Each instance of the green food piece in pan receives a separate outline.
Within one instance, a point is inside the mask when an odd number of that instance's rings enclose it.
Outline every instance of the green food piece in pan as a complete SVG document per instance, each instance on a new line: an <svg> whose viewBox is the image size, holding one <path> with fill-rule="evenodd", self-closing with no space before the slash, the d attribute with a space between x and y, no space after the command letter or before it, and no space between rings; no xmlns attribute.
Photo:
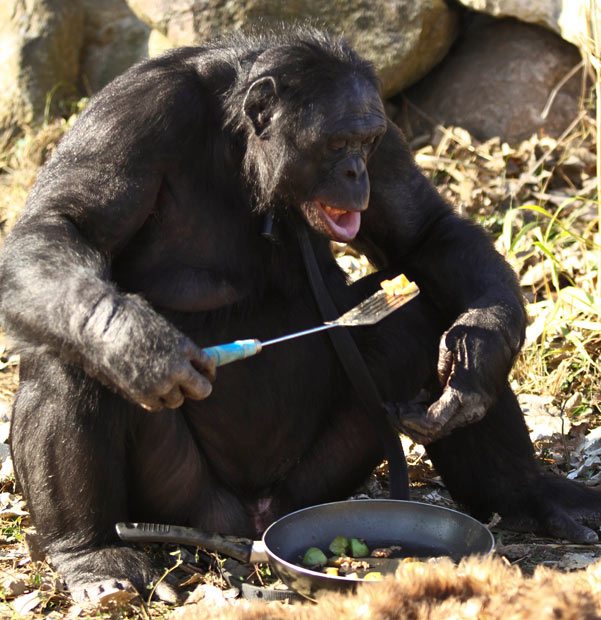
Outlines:
<svg viewBox="0 0 601 620"><path fill-rule="evenodd" d="M349 541L347 537L339 535L334 538L330 544L328 548L334 555L339 556L348 555L350 547Z"/></svg>
<svg viewBox="0 0 601 620"><path fill-rule="evenodd" d="M351 538L350 543L350 555L355 558L369 556L370 552L364 540L356 538Z"/></svg>
<svg viewBox="0 0 601 620"><path fill-rule="evenodd" d="M309 568L314 568L318 567L325 566L327 562L327 557L319 548L315 547L310 547L305 553L302 560L303 565Z"/></svg>

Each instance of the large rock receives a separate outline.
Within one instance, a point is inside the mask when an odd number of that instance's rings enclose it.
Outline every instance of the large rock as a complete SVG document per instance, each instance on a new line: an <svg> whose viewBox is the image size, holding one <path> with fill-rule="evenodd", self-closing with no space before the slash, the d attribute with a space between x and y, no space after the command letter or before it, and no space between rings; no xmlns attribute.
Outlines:
<svg viewBox="0 0 601 620"><path fill-rule="evenodd" d="M150 28L136 17L124 0L81 0L85 10L85 37L81 56L80 81L82 92L96 92L113 79L139 60L147 56Z"/></svg>
<svg viewBox="0 0 601 620"><path fill-rule="evenodd" d="M15 132L17 127L41 120L49 101L57 101L65 93L72 94L77 83L80 50L83 34L84 10L79 0L1 0L0 5L0 68L0 144L5 143Z"/></svg>
<svg viewBox="0 0 601 620"><path fill-rule="evenodd" d="M588 37L592 14L591 5L596 5L597 20L601 21L601 4L590 0L458 0L466 7L497 17L515 17L522 21L528 22L543 26L555 31L565 39L577 45L581 45Z"/></svg>
<svg viewBox="0 0 601 620"><path fill-rule="evenodd" d="M578 49L547 29L509 19L499 20L484 16L478 16L444 61L421 82L405 92L404 96L411 104L397 120L402 125L409 137L423 132L432 122L463 127L480 140L498 136L511 143L525 139L541 129L547 134L556 137L563 132L578 114L581 79L580 71L559 89L545 119L542 114L555 88L580 61Z"/></svg>
<svg viewBox="0 0 601 620"><path fill-rule="evenodd" d="M309 22L323 26L335 34L344 35L362 55L374 62L383 85L384 94L389 95L418 80L444 57L456 35L458 26L457 12L448 7L444 0L301 0L230 0L226 3L222 0L128 0L130 7L141 19L167 37L173 46L197 44L231 31L252 28L264 29L282 24L304 23Z"/></svg>

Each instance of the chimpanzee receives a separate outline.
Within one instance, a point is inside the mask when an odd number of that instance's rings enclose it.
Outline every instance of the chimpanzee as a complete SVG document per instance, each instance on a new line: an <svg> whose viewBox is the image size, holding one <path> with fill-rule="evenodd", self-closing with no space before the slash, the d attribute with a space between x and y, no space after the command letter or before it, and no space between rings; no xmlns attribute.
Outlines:
<svg viewBox="0 0 601 620"><path fill-rule="evenodd" d="M403 272L421 288L419 297L374 326L352 332L382 395L407 432L427 444L428 452L454 498L482 519L495 510L514 525L577 541L592 542L601 516L601 496L571 482L538 473L522 415L506 378L524 337L525 314L515 277L482 230L454 214L417 169L398 129L387 119L373 68L342 42L307 28L285 33L235 37L202 47L179 49L133 67L94 97L40 174L21 217L4 243L0 273L1 319L21 349L21 377L12 420L12 450L16 474L49 557L77 598L96 597L109 584L141 588L160 575L143 552L119 543L113 529L117 521L134 520L193 525L209 531L255 536L276 518L299 507L347 497L383 458L382 445L326 334L316 334L271 347L251 358L216 369L201 348L242 338L268 339L322 323L303 262L297 231L307 231L328 289L341 313L374 292L382 279ZM331 240L349 243L367 255L378 271L350 285L331 254ZM275 224L270 238L261 233L269 216ZM173 593L164 585L157 594L168 599Z"/></svg>

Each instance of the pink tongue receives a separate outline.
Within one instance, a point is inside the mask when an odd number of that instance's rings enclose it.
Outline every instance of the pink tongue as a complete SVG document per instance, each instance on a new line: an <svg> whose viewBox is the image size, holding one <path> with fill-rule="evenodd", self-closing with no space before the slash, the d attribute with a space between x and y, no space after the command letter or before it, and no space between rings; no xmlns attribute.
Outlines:
<svg viewBox="0 0 601 620"><path fill-rule="evenodd" d="M331 229L335 237L343 241L349 241L355 238L360 228L361 220L361 216L360 212L352 211L348 211L337 215L327 214L327 218Z"/></svg>

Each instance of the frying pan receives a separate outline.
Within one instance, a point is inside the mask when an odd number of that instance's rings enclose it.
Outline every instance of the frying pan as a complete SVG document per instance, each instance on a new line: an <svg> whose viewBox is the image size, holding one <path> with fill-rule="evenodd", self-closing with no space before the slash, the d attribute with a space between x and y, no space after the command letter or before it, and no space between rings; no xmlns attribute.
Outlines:
<svg viewBox="0 0 601 620"><path fill-rule="evenodd" d="M332 540L338 535L365 539L370 549L400 545L402 556L417 556L422 557L449 556L455 561L472 554L488 554L494 549L494 539L490 531L481 523L469 516L457 511L424 503L400 500L373 500L369 499L328 503L299 510L277 520L265 532L261 542L241 544L230 537L208 535L193 528L153 524L117 523L117 534L126 541L168 542L198 546L225 554L245 562L269 561L273 569L286 585L307 599L315 600L326 592L349 590L366 579L327 575L298 565L308 547L320 547L325 553ZM381 564L389 564L382 572L389 572L402 565L400 560L379 560Z"/></svg>

